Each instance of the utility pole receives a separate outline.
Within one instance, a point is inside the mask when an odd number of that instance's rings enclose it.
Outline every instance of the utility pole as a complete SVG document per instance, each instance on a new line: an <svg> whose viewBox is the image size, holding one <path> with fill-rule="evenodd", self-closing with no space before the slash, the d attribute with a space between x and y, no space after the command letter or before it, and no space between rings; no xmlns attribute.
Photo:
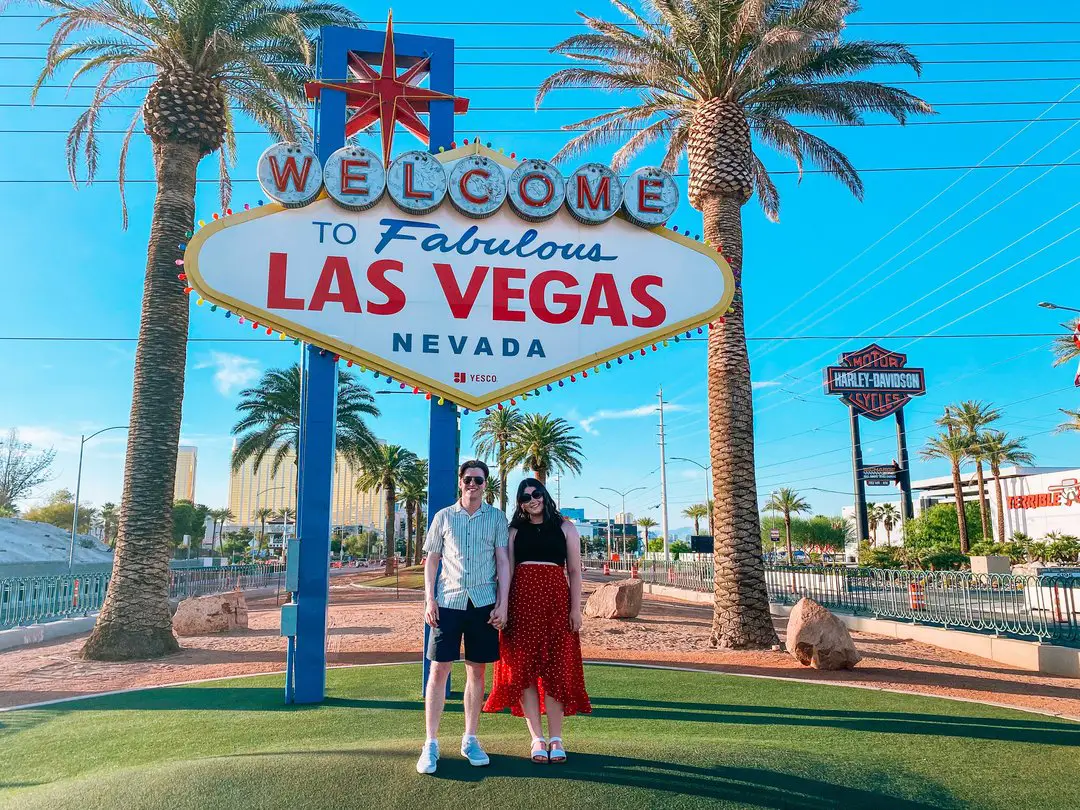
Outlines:
<svg viewBox="0 0 1080 810"><path fill-rule="evenodd" d="M627 494L646 489L646 487L638 487L623 491L608 487L600 487L600 489L610 491L620 496L622 505L622 529L621 533L623 542L622 549L624 554L627 553L627 545L626 526L629 525L627 520L625 504L625 498Z"/></svg>
<svg viewBox="0 0 1080 810"><path fill-rule="evenodd" d="M659 435L661 490L661 527L665 560L665 564L670 563L670 555L668 533L668 512L666 476L665 441L664 425L663 396L661 385L658 393L659 407Z"/></svg>

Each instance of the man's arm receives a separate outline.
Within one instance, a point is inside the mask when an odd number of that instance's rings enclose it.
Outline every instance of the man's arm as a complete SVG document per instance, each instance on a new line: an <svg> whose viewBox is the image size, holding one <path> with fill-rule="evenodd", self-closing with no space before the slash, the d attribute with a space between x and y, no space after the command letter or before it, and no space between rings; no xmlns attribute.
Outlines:
<svg viewBox="0 0 1080 810"><path fill-rule="evenodd" d="M440 552L429 552L426 556L424 568L425 610L424 617L427 624L434 628L438 626L439 614L436 599L436 588L438 572L441 556Z"/></svg>
<svg viewBox="0 0 1080 810"><path fill-rule="evenodd" d="M491 623L500 628L505 625L507 619L508 597L513 570L512 561L512 535L505 521L500 522L496 537L495 552L497 587L496 602L491 615Z"/></svg>

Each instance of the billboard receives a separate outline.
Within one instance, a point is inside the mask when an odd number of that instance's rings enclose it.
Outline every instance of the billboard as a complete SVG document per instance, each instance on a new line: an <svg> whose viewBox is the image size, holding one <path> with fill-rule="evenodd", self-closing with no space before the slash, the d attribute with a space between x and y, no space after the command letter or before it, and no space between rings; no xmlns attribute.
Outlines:
<svg viewBox="0 0 1080 810"><path fill-rule="evenodd" d="M913 396L923 395L926 391L924 370L920 368L908 368L906 355L884 349L876 344L872 344L859 351L841 354L839 365L826 367L825 382L826 393L841 396L843 401L861 415L873 420L879 420L895 413L905 406Z"/></svg>
<svg viewBox="0 0 1080 810"><path fill-rule="evenodd" d="M353 146L340 150L323 166L299 144L278 144L263 155L258 174L278 202L208 223L187 244L184 262L188 282L203 298L274 332L313 344L360 365L472 409L483 408L579 372L586 376L598 366L723 316L735 292L732 270L717 250L661 226L677 207L677 190L669 175L657 169L640 169L623 182L600 164L586 164L564 180L546 161L519 161L476 144L437 154L406 152L384 170L375 154Z"/></svg>

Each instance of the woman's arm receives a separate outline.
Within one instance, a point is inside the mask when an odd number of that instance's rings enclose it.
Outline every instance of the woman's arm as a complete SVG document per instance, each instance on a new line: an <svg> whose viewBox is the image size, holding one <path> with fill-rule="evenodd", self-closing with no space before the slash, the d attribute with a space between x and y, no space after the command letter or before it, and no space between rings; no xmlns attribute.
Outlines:
<svg viewBox="0 0 1080 810"><path fill-rule="evenodd" d="M562 528L566 543L566 552L567 560L566 565L570 594L570 630L577 633L582 626L581 605L582 580L580 546L580 536L573 524L569 521L564 521Z"/></svg>

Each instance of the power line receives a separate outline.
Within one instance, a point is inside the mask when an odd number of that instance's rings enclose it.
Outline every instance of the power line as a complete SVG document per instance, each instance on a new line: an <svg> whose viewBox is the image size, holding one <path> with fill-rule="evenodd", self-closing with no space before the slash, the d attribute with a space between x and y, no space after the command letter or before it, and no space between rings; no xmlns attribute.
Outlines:
<svg viewBox="0 0 1080 810"><path fill-rule="evenodd" d="M561 112L569 111L578 112L602 112L619 110L620 106L589 105L585 106L545 106L538 108L534 106L501 106L470 107L469 112ZM993 101L974 101L946 102L927 102L936 108L949 107L1021 106L1036 106L1068 104L1080 104L1080 100L1062 101L1024 100ZM0 108L41 109L45 108L64 109L85 109L86 104L69 102L57 103L33 103L28 102L8 102L0 103ZM143 105L135 104L109 104L107 109L116 109L137 110ZM139 86L131 89L146 89Z"/></svg>
<svg viewBox="0 0 1080 810"><path fill-rule="evenodd" d="M893 334L881 335L864 335L780 336L747 338L753 341L775 341L828 340L865 339L885 340L918 339L945 339L960 340L983 339L1023 339L1067 336L1068 332L1048 332L1044 333L985 333L906 335ZM0 335L0 341L75 342L137 342L138 337L72 336L6 335ZM268 341L262 338L187 338L188 342L257 343L271 343L277 346L281 341Z"/></svg>
<svg viewBox="0 0 1080 810"><path fill-rule="evenodd" d="M887 167L869 167L855 169L860 173L878 173L981 170L1077 167L1080 162L1058 162L1035 164L1003 164L968 166L963 165L941 166ZM70 178L62 179L0 178L0 183L13 184L66 184L71 182ZM770 176L794 176L816 174L827 174L827 171L819 169L805 169L801 172L794 170L770 170ZM157 184L157 179L127 179L125 184ZM96 179L86 185L101 184L115 184L119 181L113 177L104 179ZM232 184L245 183L259 183L256 178L232 178ZM489 133L512 132L529 132L529 130L488 130ZM218 179L205 178L196 180L197 183L218 183ZM687 173L674 173L672 177L687 177Z"/></svg>

